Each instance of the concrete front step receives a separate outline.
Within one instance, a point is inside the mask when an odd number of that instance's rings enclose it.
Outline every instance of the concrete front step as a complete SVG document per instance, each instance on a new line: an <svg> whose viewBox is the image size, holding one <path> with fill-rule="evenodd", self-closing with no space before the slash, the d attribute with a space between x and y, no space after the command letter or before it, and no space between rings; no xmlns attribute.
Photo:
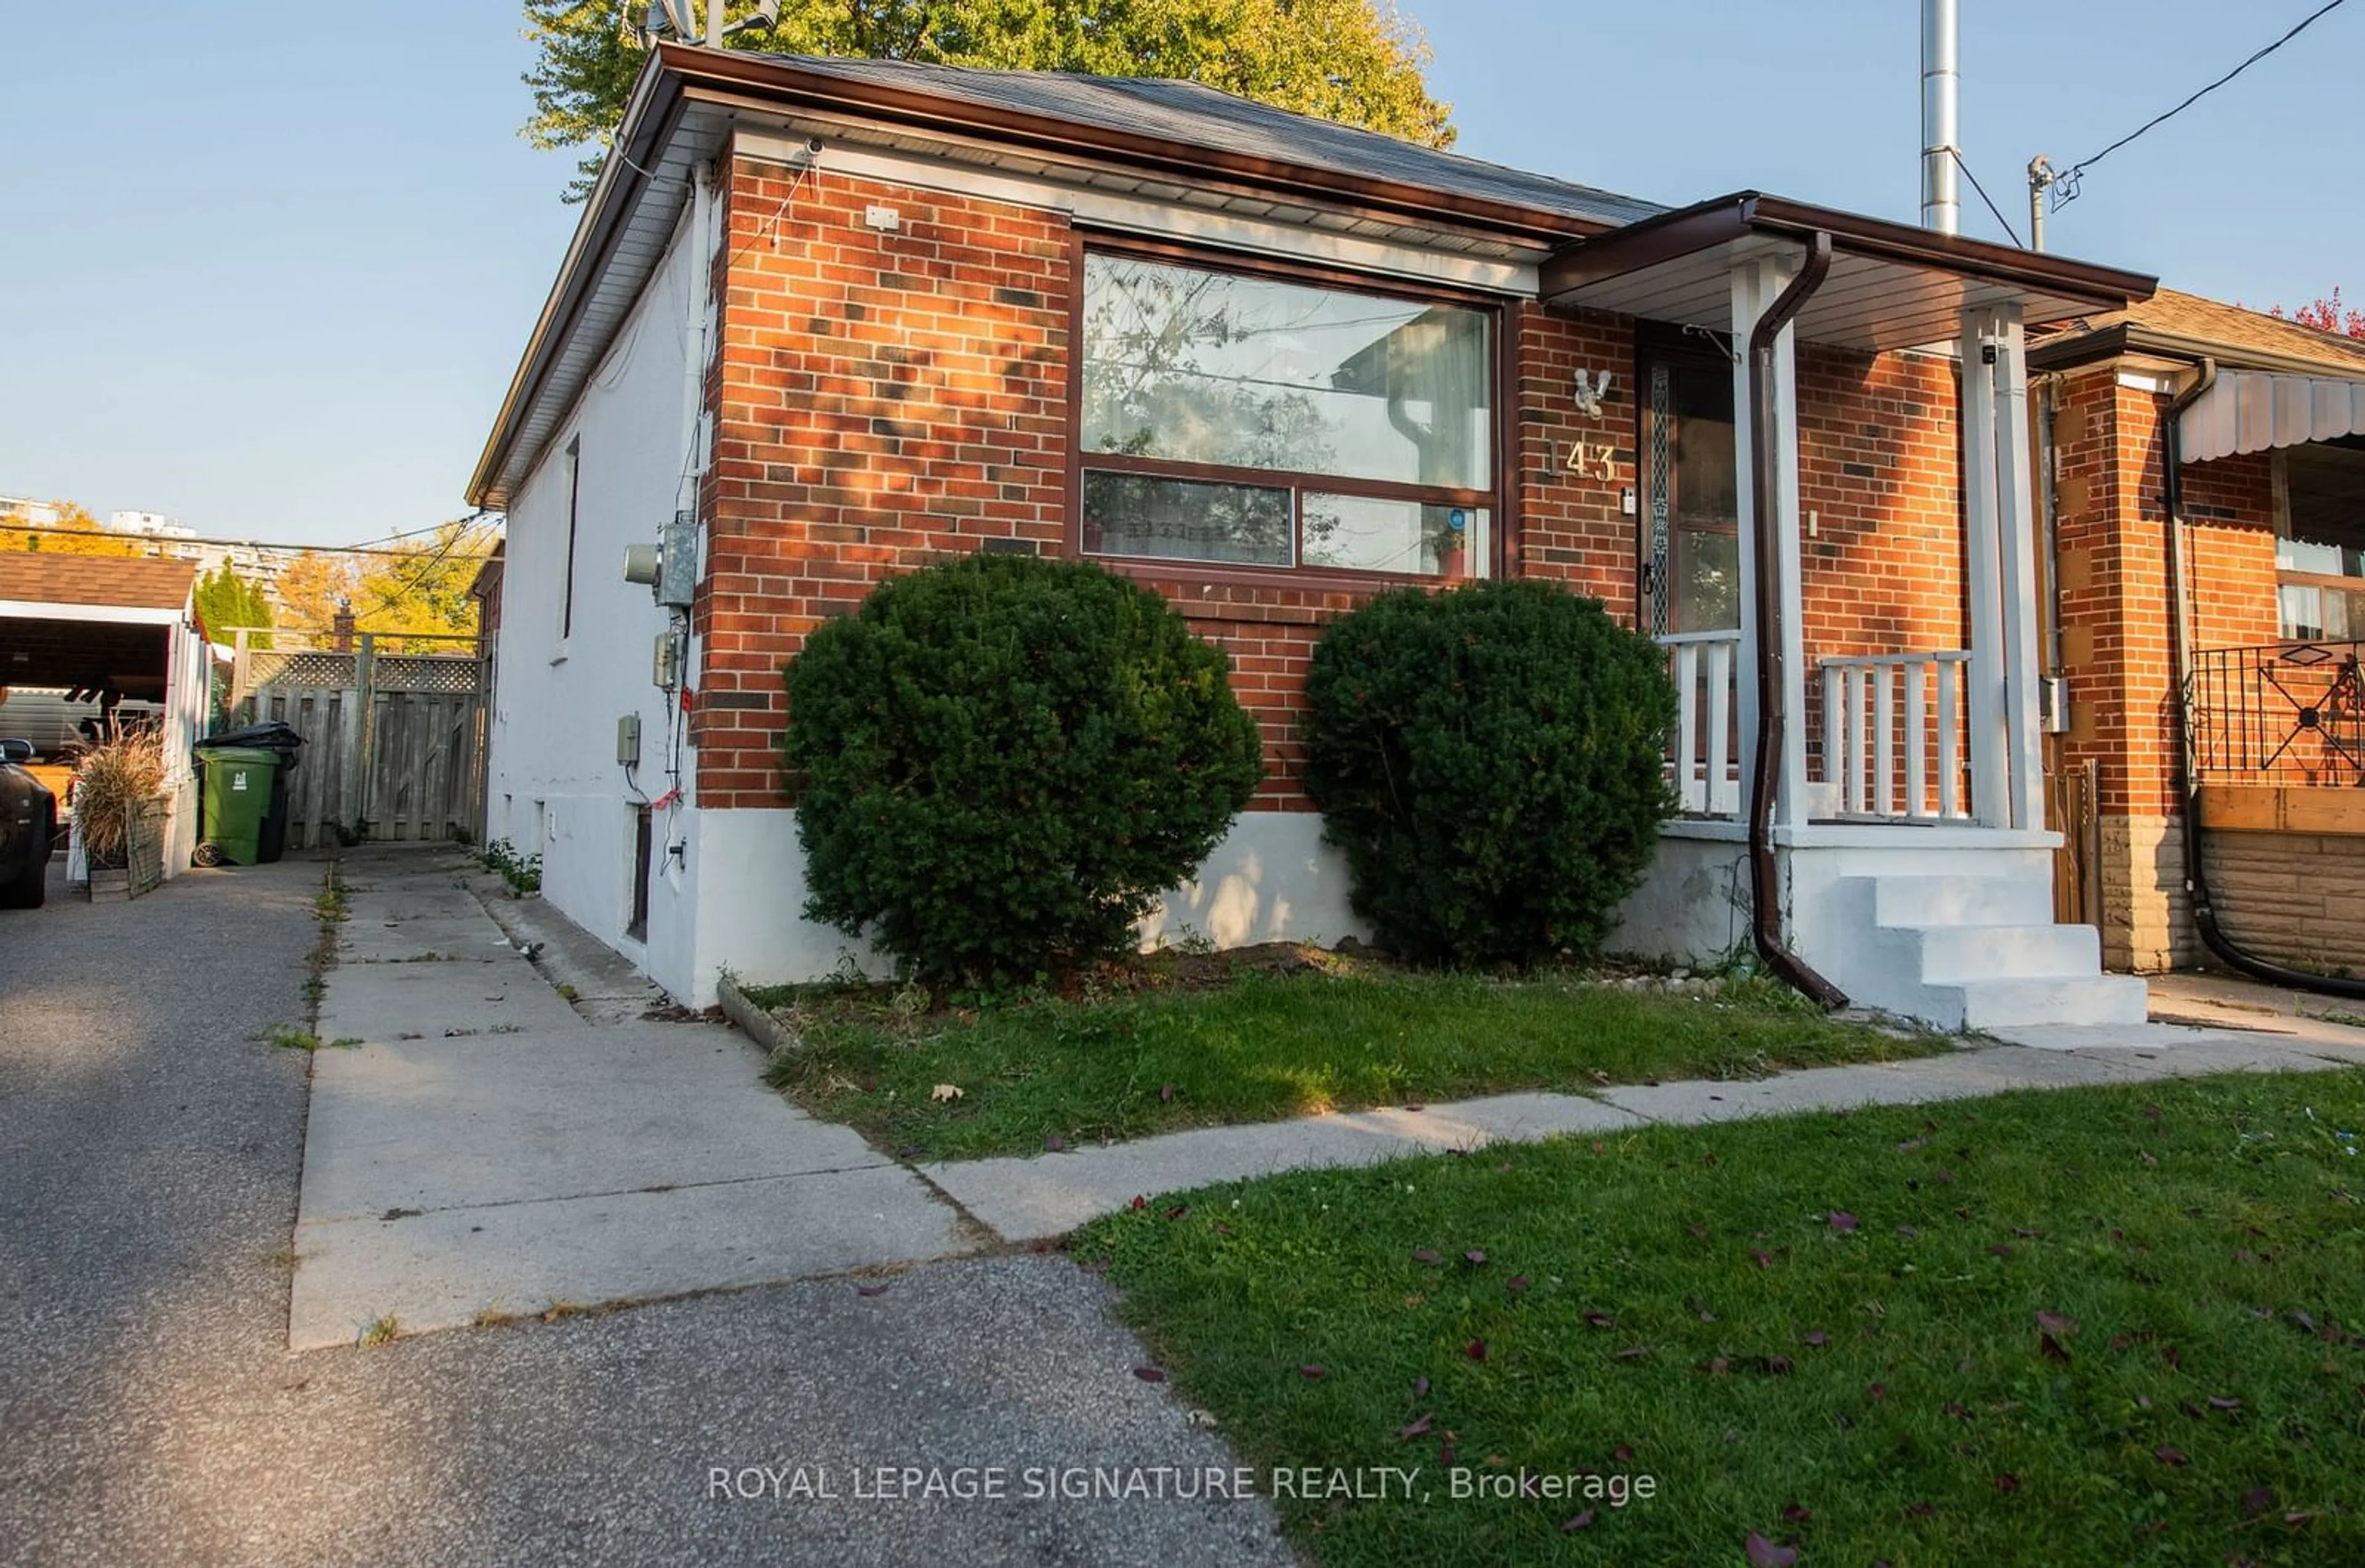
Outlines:
<svg viewBox="0 0 2365 1568"><path fill-rule="evenodd" d="M2052 890L2048 881L2010 875L1945 876L1885 875L1870 878L1875 924L1881 925L1903 927L2031 924L2047 923L2053 914Z"/></svg>
<svg viewBox="0 0 2365 1568"><path fill-rule="evenodd" d="M1962 1010L1959 1026L1969 1029L2062 1025L2142 1025L2147 1018L2147 991L2142 980L2132 977L2095 973L2081 977L1975 980L1932 990L1959 991Z"/></svg>
<svg viewBox="0 0 2365 1568"><path fill-rule="evenodd" d="M2101 974L2099 934L2092 926L2028 924L1939 925L1910 928L1919 944L1921 977L1925 984L1943 985L2010 979L2090 978Z"/></svg>

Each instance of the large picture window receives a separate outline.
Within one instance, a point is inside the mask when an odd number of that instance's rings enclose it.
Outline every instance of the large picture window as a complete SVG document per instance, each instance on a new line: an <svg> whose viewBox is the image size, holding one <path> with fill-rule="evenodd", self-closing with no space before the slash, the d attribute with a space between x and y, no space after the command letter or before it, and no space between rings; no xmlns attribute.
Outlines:
<svg viewBox="0 0 2365 1568"><path fill-rule="evenodd" d="M1082 320L1081 492L1083 549L1092 554L1283 569L1307 568L1451 577L1485 574L1495 515L1494 339L1492 312L1188 266L1117 252L1091 252L1086 257Z"/></svg>

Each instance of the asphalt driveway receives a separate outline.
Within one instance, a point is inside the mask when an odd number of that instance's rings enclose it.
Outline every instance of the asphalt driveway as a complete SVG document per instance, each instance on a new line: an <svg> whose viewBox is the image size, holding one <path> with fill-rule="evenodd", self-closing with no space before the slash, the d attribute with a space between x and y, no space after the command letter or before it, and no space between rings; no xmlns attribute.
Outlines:
<svg viewBox="0 0 2365 1568"><path fill-rule="evenodd" d="M1082 1466L1159 1479L1233 1462L1160 1388L1133 1376L1144 1352L1111 1318L1105 1289L1057 1257L1002 1256L913 1269L869 1295L842 1279L714 1295L590 1317L422 1336L383 1347L288 1353L286 1310L310 1058L263 1041L273 1025L301 1025L319 862L192 874L134 903L93 905L56 895L46 910L0 913L0 1562L1138 1562L1288 1561L1258 1502L1063 1498ZM998 1472L1005 1496L958 1495Z"/></svg>

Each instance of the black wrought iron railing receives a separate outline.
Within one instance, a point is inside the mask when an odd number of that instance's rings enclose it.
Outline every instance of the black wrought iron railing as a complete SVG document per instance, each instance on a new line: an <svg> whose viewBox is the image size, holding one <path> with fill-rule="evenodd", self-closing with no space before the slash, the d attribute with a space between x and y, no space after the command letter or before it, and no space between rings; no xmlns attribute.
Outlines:
<svg viewBox="0 0 2365 1568"><path fill-rule="evenodd" d="M2195 655L2189 695L2194 767L2202 780L2344 786L2365 785L2365 642L2305 642L2204 650Z"/></svg>

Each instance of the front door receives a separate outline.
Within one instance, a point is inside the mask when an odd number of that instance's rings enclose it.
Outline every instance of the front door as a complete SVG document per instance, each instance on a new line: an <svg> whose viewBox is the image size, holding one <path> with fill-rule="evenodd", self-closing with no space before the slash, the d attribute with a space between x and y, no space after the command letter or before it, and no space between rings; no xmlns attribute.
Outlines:
<svg viewBox="0 0 2365 1568"><path fill-rule="evenodd" d="M1740 630L1742 617L1733 374L1722 355L1687 346L1644 349L1640 364L1639 433L1644 502L1638 510L1642 621L1656 634Z"/></svg>

